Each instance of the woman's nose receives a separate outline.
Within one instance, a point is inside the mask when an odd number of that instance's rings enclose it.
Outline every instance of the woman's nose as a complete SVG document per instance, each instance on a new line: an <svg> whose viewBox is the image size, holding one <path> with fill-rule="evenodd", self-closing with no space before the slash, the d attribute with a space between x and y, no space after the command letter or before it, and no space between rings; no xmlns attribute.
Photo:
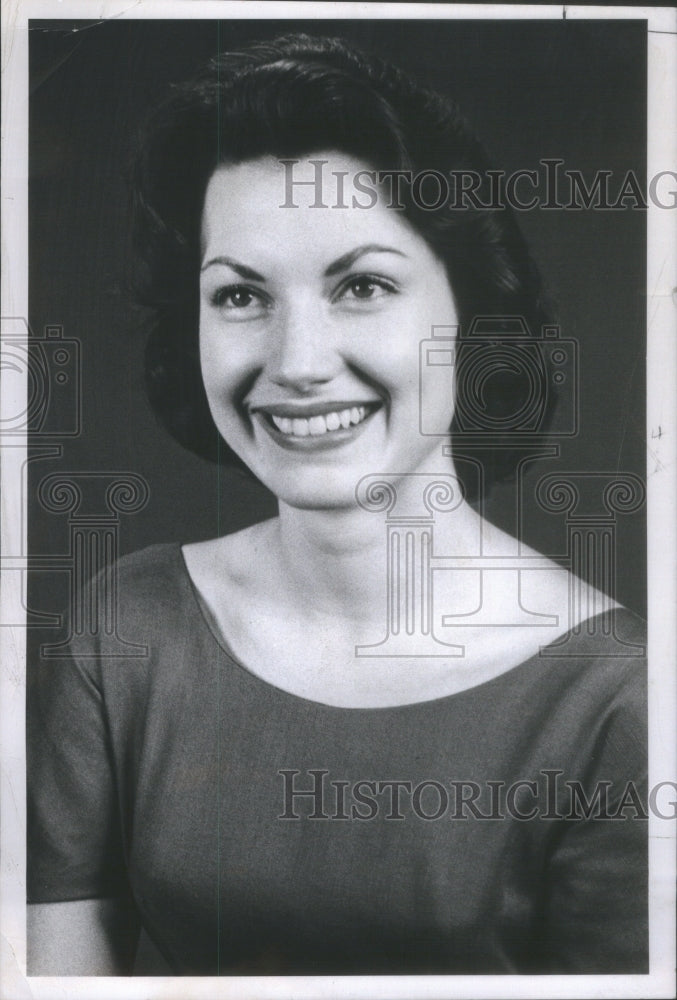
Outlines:
<svg viewBox="0 0 677 1000"><path fill-rule="evenodd" d="M330 332L320 315L321 310L306 307L292 310L280 318L273 347L268 360L268 373L273 383L305 393L316 385L328 382L336 376L340 363L340 357Z"/></svg>

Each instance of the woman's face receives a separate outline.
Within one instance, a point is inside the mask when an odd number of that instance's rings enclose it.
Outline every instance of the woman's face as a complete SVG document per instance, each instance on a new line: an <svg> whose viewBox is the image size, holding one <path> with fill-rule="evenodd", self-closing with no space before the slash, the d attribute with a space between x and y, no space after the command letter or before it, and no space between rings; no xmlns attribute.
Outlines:
<svg viewBox="0 0 677 1000"><path fill-rule="evenodd" d="M272 157L218 168L207 186L203 216L200 327L202 373L213 417L222 436L254 473L281 501L304 509L354 506L356 486L361 477L375 473L441 472L449 466L441 455L441 439L420 434L419 344L431 335L431 327L457 324L455 305L443 264L403 216L380 198L371 208L334 206L351 204L354 174L369 168L349 156L331 152L314 154L312 160L325 160L320 198L314 184L295 185L292 199L287 198L285 167ZM436 426L450 426L453 413L452 368L447 381L437 380L424 399L428 419ZM315 181L317 166L303 158L294 166L293 181Z"/></svg>

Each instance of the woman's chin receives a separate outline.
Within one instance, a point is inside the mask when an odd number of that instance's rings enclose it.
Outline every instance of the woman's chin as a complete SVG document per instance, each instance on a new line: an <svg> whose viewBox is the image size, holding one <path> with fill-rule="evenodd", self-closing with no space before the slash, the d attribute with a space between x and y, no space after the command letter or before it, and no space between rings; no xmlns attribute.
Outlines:
<svg viewBox="0 0 677 1000"><path fill-rule="evenodd" d="M357 507L356 488L361 476L357 475L353 482L353 477L347 477L344 470L340 476L333 477L325 471L312 474L302 474L292 478L265 477L264 484L277 498L280 503L292 508L303 510L344 510Z"/></svg>

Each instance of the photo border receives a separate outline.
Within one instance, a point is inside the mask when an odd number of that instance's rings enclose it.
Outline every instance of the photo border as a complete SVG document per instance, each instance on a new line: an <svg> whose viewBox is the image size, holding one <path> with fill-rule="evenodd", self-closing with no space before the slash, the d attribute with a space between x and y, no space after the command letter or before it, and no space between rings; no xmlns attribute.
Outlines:
<svg viewBox="0 0 677 1000"><path fill-rule="evenodd" d="M2 933L0 992L3 998L157 998L185 996L200 998L361 998L535 997L666 997L675 995L675 824L650 813L649 824L651 962L649 975L597 976L460 975L337 977L27 977L25 926L25 630L8 626L0 629L0 751L2 755L0 922ZM647 311L647 450L650 787L677 779L675 732L677 704L675 620L677 545L675 472L677 461L675 298L674 281L677 214L648 204ZM120 0L95 6L100 19L208 19L215 18L288 19L312 16L322 19L412 18L477 19L636 19L648 21L648 178L677 165L677 133L665 124L677 121L677 14L673 8L351 3L242 3L213 0ZM28 19L93 19L89 0L17 0L3 7L2 316L28 316L28 158ZM2 448L2 551L27 552L21 483L27 441L19 438ZM2 579L2 621L25 621L21 574L12 573ZM27 388L13 377L10 391L2 393L2 415L17 413ZM673 431L654 436L659 427Z"/></svg>

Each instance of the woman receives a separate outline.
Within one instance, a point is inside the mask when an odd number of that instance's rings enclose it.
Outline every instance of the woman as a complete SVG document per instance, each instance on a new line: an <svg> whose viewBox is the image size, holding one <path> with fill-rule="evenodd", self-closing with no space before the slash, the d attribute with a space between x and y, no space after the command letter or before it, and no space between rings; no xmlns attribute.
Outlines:
<svg viewBox="0 0 677 1000"><path fill-rule="evenodd" d="M570 575L522 545L518 602L501 569L517 556L516 541L481 517L482 495L523 458L508 420L526 391L510 369L488 383L479 404L463 380L464 332L480 317L490 317L497 355L519 316L535 339L546 319L538 276L509 210L439 202L434 184L452 171L474 171L484 204L489 180L482 150L452 106L399 72L334 40L294 36L223 56L157 113L136 170L139 287L153 318L147 357L150 398L173 435L199 453L249 469L279 500L279 517L204 543L150 547L118 564L120 635L148 649L147 657L108 661L99 635L75 645L70 660L37 675L31 719L31 971L35 974L111 974L131 971L140 926L176 975L645 971L646 825L626 813L628 783L640 790L645 764L641 663L600 650L599 632L640 643L642 623L579 581L572 613ZM420 344L441 328L454 350L456 376L419 384ZM435 528L388 535L378 508ZM553 407L545 358L538 387L542 434ZM475 405L493 439L467 433L467 411ZM417 577L412 538L421 542L428 561ZM432 556L448 559L447 573L431 573ZM478 573L479 555L495 559L493 571ZM386 609L392 637L404 645L382 643Z"/></svg>

